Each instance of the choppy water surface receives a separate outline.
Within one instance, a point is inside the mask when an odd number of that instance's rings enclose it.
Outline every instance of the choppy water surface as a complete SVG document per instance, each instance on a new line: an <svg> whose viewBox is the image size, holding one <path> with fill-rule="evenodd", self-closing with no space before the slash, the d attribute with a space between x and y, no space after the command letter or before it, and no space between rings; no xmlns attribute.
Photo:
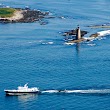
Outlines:
<svg viewBox="0 0 110 110"><path fill-rule="evenodd" d="M64 37L59 33L76 28L79 23L81 29L86 30L89 32L85 37L87 37L91 34L99 31L110 30L105 28L93 29L86 26L93 25L97 25L102 24L109 23L110 19L110 5L109 7L110 1L108 0L91 0L87 1L77 0L53 0L55 1L47 0L35 0L31 1L27 0L23 1L11 0L1 0L0 3L6 5L14 7L22 7L29 6L33 9L38 9L44 11L49 11L51 16L56 17L52 19L45 19L46 25L42 25L38 22L32 23L0 24L0 110L10 110L14 109L19 110L78 110L110 110L110 56L109 48L110 46L110 35L105 36L96 40L86 43L86 42L78 44L70 45L65 45ZM30 95L19 96L13 97L15 96L6 97L3 89L16 89L18 85L23 85L28 82L30 87L39 87L40 90L44 92L44 93L37 95L30 94ZM63 91L63 93L59 93L59 90Z"/></svg>

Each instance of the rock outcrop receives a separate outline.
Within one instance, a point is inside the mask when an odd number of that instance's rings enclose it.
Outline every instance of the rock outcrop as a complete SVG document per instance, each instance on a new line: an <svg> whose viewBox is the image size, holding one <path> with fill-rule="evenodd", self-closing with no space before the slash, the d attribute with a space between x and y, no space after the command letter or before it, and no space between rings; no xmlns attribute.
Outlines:
<svg viewBox="0 0 110 110"><path fill-rule="evenodd" d="M18 10L14 13L13 17L7 18L0 18L0 22L3 23L25 23L34 22L40 20L45 17L45 16L49 14L48 12L42 12L38 10L23 9L22 9L18 8L15 10Z"/></svg>
<svg viewBox="0 0 110 110"><path fill-rule="evenodd" d="M67 32L64 32L63 36L66 36L71 35L76 36L76 30L71 30ZM89 32L81 30L81 37L82 37Z"/></svg>

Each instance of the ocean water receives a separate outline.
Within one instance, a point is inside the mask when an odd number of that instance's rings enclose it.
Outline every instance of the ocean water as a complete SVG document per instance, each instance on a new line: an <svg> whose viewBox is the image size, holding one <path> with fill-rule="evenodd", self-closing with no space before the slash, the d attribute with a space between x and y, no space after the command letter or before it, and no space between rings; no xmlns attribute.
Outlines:
<svg viewBox="0 0 110 110"><path fill-rule="evenodd" d="M39 22L31 23L0 24L0 110L63 110L110 110L110 93L107 91L110 91L110 35L108 35L90 42L85 42L77 44L71 45L65 45L64 37L61 33L68 30L75 29L79 24L81 29L90 32L84 37L87 37L91 34L99 31L110 30L106 28L100 28L92 29L86 26L93 25L100 25L110 22L110 0L90 0L86 1L80 0L45 0L47 1L41 0L26 0L22 1L14 0L0 0L0 3L6 6L17 7L23 8L28 5L32 9L37 9L43 11L49 11L51 16L55 18L45 19ZM21 96L5 96L4 89L16 89L18 85L23 85L28 82L29 87L39 87L40 91L55 90L64 90L66 89L71 91L74 90L87 90L86 93L59 93L49 92L44 94L34 95L33 94ZM46 25L41 25L41 22L46 22ZM96 92L97 88L100 92L98 93ZM94 93L90 93L92 89Z"/></svg>

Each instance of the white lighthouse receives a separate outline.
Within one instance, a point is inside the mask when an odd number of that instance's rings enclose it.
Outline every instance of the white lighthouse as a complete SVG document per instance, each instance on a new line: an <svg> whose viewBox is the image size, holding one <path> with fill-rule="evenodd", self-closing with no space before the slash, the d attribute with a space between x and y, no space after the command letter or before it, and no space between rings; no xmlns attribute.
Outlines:
<svg viewBox="0 0 110 110"><path fill-rule="evenodd" d="M79 27L79 25L76 30L76 40L82 39L81 38L81 31Z"/></svg>

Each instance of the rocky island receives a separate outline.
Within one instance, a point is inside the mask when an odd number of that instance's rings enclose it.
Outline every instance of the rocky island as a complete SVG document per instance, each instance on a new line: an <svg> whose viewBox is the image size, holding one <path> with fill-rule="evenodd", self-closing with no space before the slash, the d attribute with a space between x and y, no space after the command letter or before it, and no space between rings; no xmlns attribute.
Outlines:
<svg viewBox="0 0 110 110"><path fill-rule="evenodd" d="M96 25L87 26L87 27L94 28L110 28L110 24L108 22L108 24Z"/></svg>
<svg viewBox="0 0 110 110"><path fill-rule="evenodd" d="M76 36L77 30L78 29L74 29L63 33L63 36L68 36L73 35L71 36ZM89 32L81 30L81 37L82 37Z"/></svg>
<svg viewBox="0 0 110 110"><path fill-rule="evenodd" d="M88 41L86 42L91 41L99 37L102 37L106 35L110 35L110 30L100 31L90 35L87 39L87 36L86 38L82 37L89 32L80 30L80 28L78 27L74 30L72 30L64 33L63 35L66 36L65 39L66 40L65 44L69 45L73 45L75 43L79 43L83 41ZM71 39L69 38L71 35Z"/></svg>
<svg viewBox="0 0 110 110"><path fill-rule="evenodd" d="M65 36L65 40L68 41L66 43L71 45L71 43L77 43L81 42L85 40L83 37L83 36L89 32L81 30L80 31L79 25L77 28L66 32L64 32L63 36Z"/></svg>
<svg viewBox="0 0 110 110"><path fill-rule="evenodd" d="M45 16L49 14L48 12L42 12L38 10L31 10L28 8L23 9L19 8L0 8L0 23L23 23L34 22L40 20L45 17Z"/></svg>

